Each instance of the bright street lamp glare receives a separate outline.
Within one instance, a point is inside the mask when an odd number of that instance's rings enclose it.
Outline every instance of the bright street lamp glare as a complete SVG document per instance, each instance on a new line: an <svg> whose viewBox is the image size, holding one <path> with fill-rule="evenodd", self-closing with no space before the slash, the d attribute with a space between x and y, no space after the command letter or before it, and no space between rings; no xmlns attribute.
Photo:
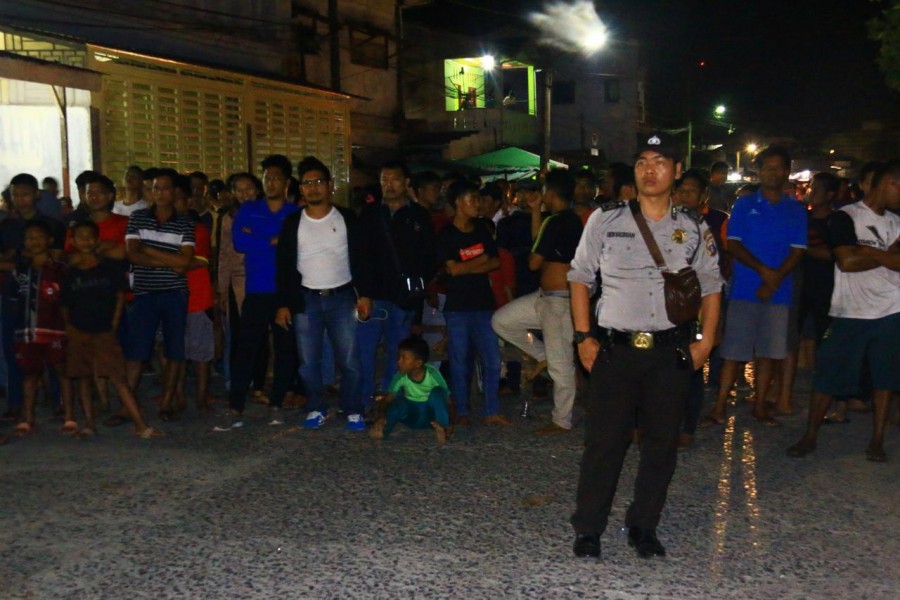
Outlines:
<svg viewBox="0 0 900 600"><path fill-rule="evenodd" d="M488 71L494 69L496 63L494 57L490 55L484 55L481 59L483 69Z"/></svg>
<svg viewBox="0 0 900 600"><path fill-rule="evenodd" d="M597 14L594 4L591 0L556 0L545 4L543 12L532 12L527 18L540 33L539 43L552 46L566 52L583 54L589 56L597 52L607 44L609 34L608 30Z"/></svg>
<svg viewBox="0 0 900 600"><path fill-rule="evenodd" d="M726 111L726 107L723 105L719 105L715 107L715 114L718 116L722 116L724 115Z"/></svg>
<svg viewBox="0 0 900 600"><path fill-rule="evenodd" d="M606 44L608 36L605 28L598 28L588 32L582 43L582 47L585 52L590 53L596 52L603 48Z"/></svg>
<svg viewBox="0 0 900 600"><path fill-rule="evenodd" d="M756 152L758 148L757 144L753 143L751 143L746 146L746 151L750 153L754 153Z"/></svg>

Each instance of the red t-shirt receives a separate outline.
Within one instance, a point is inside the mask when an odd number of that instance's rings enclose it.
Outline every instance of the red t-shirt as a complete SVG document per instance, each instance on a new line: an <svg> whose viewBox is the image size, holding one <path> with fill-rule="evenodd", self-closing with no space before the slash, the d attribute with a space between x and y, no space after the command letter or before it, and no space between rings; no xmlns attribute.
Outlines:
<svg viewBox="0 0 900 600"><path fill-rule="evenodd" d="M61 291L67 268L64 263L51 259L43 264L40 269L35 269L27 261L21 261L6 282L4 293L16 298L17 302L14 306L17 311L16 317L15 340L20 343L50 343L65 337L65 325L61 308Z"/></svg>
<svg viewBox="0 0 900 600"><path fill-rule="evenodd" d="M109 217L97 224L99 231L99 241L104 242L110 242L122 245L125 245L125 240L126 230L128 223L128 217L116 214L110 214ZM64 247L65 253L75 252L72 236L72 229L70 226L66 233Z"/></svg>
<svg viewBox="0 0 900 600"><path fill-rule="evenodd" d="M489 272L492 290L498 310L510 301L504 288L508 287L514 294L516 286L516 267L514 258L510 251L504 248L498 248L498 255L500 262L500 268L493 271Z"/></svg>
<svg viewBox="0 0 900 600"><path fill-rule="evenodd" d="M439 233L446 225L452 222L452 218L448 214L441 212L436 213L432 212L430 216L431 221L435 234Z"/></svg>
<svg viewBox="0 0 900 600"><path fill-rule="evenodd" d="M199 312L212 308L214 299L209 266L191 269L187 273L187 279L189 292L188 305L188 312ZM211 252L211 236L207 226L199 222L195 222L195 240L194 257L204 260L208 265Z"/></svg>

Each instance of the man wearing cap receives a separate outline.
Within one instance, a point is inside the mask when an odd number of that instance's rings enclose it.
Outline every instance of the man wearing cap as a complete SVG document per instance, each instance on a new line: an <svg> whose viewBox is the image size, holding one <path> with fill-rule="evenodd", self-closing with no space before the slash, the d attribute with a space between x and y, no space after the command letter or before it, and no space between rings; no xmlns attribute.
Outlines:
<svg viewBox="0 0 900 600"><path fill-rule="evenodd" d="M636 414L641 428L640 461L635 482L634 497L625 517L629 543L641 558L666 555L655 533L676 464L678 435L693 370L702 366L711 351L719 312L721 283L714 238L698 213L672 204L672 189L682 167L677 145L669 135L658 133L640 139L634 170L638 193L636 200L606 202L590 216L568 273L577 354L581 363L590 373L590 392L586 401L586 430L575 511L571 519L576 535L573 549L576 556L600 557L600 536L605 530ZM694 336L693 321L677 326L667 317L662 270L656 264L637 224L643 217L669 271L676 272L687 266L694 268L701 286L701 335ZM597 327L591 327L590 302L600 272L602 295L596 307Z"/></svg>

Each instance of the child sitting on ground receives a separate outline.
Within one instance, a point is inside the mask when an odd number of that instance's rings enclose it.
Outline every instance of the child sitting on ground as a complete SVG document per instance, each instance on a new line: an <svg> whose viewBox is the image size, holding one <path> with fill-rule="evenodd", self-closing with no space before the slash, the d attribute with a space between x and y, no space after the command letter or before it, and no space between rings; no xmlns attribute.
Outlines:
<svg viewBox="0 0 900 600"><path fill-rule="evenodd" d="M3 292L16 299L15 332L15 359L23 374L23 406L22 419L13 432L20 437L34 433L36 395L44 368L53 368L58 373L65 418L63 433L77 433L77 424L74 420L70 383L65 374L65 327L60 304L60 288L67 266L51 257L50 249L54 234L44 221L33 220L24 227L24 252L17 261L0 260L0 268L13 271Z"/></svg>
<svg viewBox="0 0 900 600"><path fill-rule="evenodd" d="M449 420L448 408L449 388L438 369L431 365L426 364L429 358L429 346L421 337L413 336L402 341L398 347L398 371L391 382L388 394L377 399L379 404L386 405L386 415L377 419L370 434L375 439L385 439L399 422L411 428L418 429L434 428L438 444L446 443Z"/></svg>
<svg viewBox="0 0 900 600"><path fill-rule="evenodd" d="M99 228L93 221L85 221L72 226L72 239L75 252L72 257L69 270L62 284L61 296L67 335L67 349L66 370L69 377L78 381L86 425L80 432L80 436L92 436L96 431L92 404L91 385L94 374L109 378L119 395L125 410L134 423L135 434L144 438L159 437L162 433L146 425L142 418L134 396L126 381L124 357L116 333L123 310L126 281L124 262L98 256Z"/></svg>

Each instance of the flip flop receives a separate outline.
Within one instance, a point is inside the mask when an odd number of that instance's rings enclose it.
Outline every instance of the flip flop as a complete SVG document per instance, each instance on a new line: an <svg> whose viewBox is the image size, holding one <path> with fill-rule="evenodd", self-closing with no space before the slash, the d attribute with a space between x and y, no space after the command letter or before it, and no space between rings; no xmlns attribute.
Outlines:
<svg viewBox="0 0 900 600"><path fill-rule="evenodd" d="M144 439L149 439L165 437L165 434L161 431L152 427L147 426L141 433L135 432L133 434Z"/></svg>
<svg viewBox="0 0 900 600"><path fill-rule="evenodd" d="M13 431L14 435L21 437L25 437L34 434L36 430L35 426L26 422L19 422Z"/></svg>
<svg viewBox="0 0 900 600"><path fill-rule="evenodd" d="M130 419L122 415L117 414L110 417L103 422L104 426L111 427L115 427L123 425L132 421Z"/></svg>
<svg viewBox="0 0 900 600"><path fill-rule="evenodd" d="M772 415L768 414L763 416L759 416L751 414L752 418L757 422L769 426L776 426L780 425L779 421L775 419Z"/></svg>
<svg viewBox="0 0 900 600"><path fill-rule="evenodd" d="M79 439L88 439L92 438L96 436L96 431L91 428L86 427L77 432L76 437Z"/></svg>
<svg viewBox="0 0 900 600"><path fill-rule="evenodd" d="M699 426L705 427L714 426L723 426L725 423L725 419L719 419L710 414L708 414L699 422Z"/></svg>
<svg viewBox="0 0 900 600"><path fill-rule="evenodd" d="M883 449L874 449L870 447L866 449L866 460L873 462L886 462L887 458L886 454Z"/></svg>

